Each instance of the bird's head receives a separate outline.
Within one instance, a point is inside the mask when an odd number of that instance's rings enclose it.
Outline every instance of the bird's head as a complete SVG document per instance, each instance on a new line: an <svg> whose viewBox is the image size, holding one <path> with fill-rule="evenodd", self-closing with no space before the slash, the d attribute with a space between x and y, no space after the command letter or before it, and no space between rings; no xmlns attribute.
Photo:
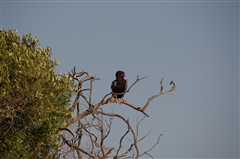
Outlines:
<svg viewBox="0 0 240 159"><path fill-rule="evenodd" d="M119 70L119 71L116 72L115 76L118 77L125 77L126 76L124 72Z"/></svg>

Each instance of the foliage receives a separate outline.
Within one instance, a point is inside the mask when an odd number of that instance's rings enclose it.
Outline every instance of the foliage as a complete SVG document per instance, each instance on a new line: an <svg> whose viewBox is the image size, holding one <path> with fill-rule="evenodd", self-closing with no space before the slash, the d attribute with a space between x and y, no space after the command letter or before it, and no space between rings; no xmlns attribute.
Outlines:
<svg viewBox="0 0 240 159"><path fill-rule="evenodd" d="M70 103L70 99L72 94L72 82L66 77L62 76L55 72L54 68L60 63L56 60L50 60L51 50L50 48L38 48L38 39L30 34L25 35L24 34L22 40L16 31L12 30L6 31L0 29L0 150L1 158L50 158L59 147L56 134L57 129L62 126L66 119L70 117L71 113L68 107Z"/></svg>
<svg viewBox="0 0 240 159"><path fill-rule="evenodd" d="M160 141L161 133L154 144L145 150L139 149L139 144L149 135L151 131L143 136L139 132L139 126L143 118L134 125L130 122L131 118L126 117L122 114L110 112L102 106L117 103L133 109L137 112L149 117L146 111L152 101L162 95L174 91L176 87L175 83L171 81L172 89L163 90L163 78L160 82L160 87L159 92L153 94L142 107L136 105L124 100L119 103L114 97L114 93L110 92L103 97L99 102L93 102L93 82L100 79L84 71L77 72L75 66L72 71L63 76L55 72L54 68L59 64L57 60L51 60L51 48L38 48L38 39L30 34L24 35L21 40L19 36L15 30L6 31L0 30L0 150L1 158L7 159L18 158L30 159L45 158L91 158L96 159L115 158L139 158L147 156L153 158L149 153ZM118 130L118 134L114 134L113 127L115 120L122 122L125 127ZM137 78L123 94L129 93L132 87L141 80L147 77ZM115 141L118 145L110 144L112 135Z"/></svg>

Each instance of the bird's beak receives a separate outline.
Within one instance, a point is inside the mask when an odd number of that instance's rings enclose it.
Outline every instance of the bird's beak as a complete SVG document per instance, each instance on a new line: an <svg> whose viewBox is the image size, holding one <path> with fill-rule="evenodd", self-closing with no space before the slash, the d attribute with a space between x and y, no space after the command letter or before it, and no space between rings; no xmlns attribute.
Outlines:
<svg viewBox="0 0 240 159"><path fill-rule="evenodd" d="M123 74L120 75L123 77L127 76L123 73Z"/></svg>

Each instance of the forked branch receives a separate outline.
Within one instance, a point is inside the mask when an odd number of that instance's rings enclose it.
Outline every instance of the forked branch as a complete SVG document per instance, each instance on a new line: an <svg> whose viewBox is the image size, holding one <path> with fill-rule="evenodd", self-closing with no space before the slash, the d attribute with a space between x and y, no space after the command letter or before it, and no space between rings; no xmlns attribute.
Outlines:
<svg viewBox="0 0 240 159"><path fill-rule="evenodd" d="M149 117L149 116L145 111L152 101L153 100L158 97L164 94L174 91L176 87L176 84L172 81L171 80L170 85L172 85L172 88L168 90L164 91L163 90L164 86L163 88L163 78L160 82L160 91L149 98L145 105L142 108L126 101L122 102L126 105L136 110L141 112L142 113L146 116ZM138 79L140 78L138 76L137 79L133 84L132 86L138 82L140 80L146 78L146 77ZM127 92L129 92L130 88L129 88Z"/></svg>
<svg viewBox="0 0 240 159"><path fill-rule="evenodd" d="M141 109L144 111L145 111L153 99L154 99L164 94L174 91L176 87L175 83L172 81L171 80L170 86L172 83L172 88L168 90L164 91L163 90L163 77L162 80L160 82L160 92L156 94L149 98L147 102L143 108Z"/></svg>
<svg viewBox="0 0 240 159"><path fill-rule="evenodd" d="M152 159L153 157L149 154L147 153L149 152L159 144L160 140L160 137L164 134L160 134L158 138L156 143L150 148L144 152L138 157L140 157L144 155L147 155L151 157ZM144 137L145 137L145 136L144 135Z"/></svg>
<svg viewBox="0 0 240 159"><path fill-rule="evenodd" d="M138 82L143 79L147 78L149 76L147 76L140 78L139 79L139 75L137 75L137 79L135 81L127 90L124 94L130 91L131 88Z"/></svg>
<svg viewBox="0 0 240 159"><path fill-rule="evenodd" d="M158 97L164 94L174 91L176 87L176 85L173 81L169 84L173 86L169 89L164 91L163 80L161 78L159 92L151 96L143 106L144 107L140 107L131 103L127 101L123 101L122 103L127 106L145 115L141 120L141 121L137 122L136 128L131 125L129 119L118 113L113 113L105 112L102 106L112 103L116 103L116 101L113 97L111 92L103 96L101 100L97 103L93 103L93 82L99 79L85 71L81 71L77 72L75 66L72 71L68 73L68 77L70 77L76 85L76 95L72 105L70 108L74 112L74 116L66 120L66 125L59 129L59 131L65 131L68 136L66 137L63 136L62 140L65 147L67 146L68 150L66 156L77 152L77 155L81 158L87 157L88 158L114 158L114 159L130 157L133 158L139 158L145 155L154 158L148 153L159 144L162 134L160 134L155 144L147 150L141 153L138 147L138 143L145 139L149 135L151 131L139 138L139 125L144 118L149 116L145 111L153 100ZM119 141L119 145L115 147L108 147L106 143L111 133L112 119L118 119L127 126L126 131L120 136ZM139 78L139 74L136 79L128 88L123 94L129 93L132 88L140 81L148 77L147 76ZM89 87L85 88L82 88L82 85L86 86L85 82L89 83ZM82 141L89 141L87 147ZM130 142L128 146L124 147L128 141ZM71 128L69 127L71 124Z"/></svg>

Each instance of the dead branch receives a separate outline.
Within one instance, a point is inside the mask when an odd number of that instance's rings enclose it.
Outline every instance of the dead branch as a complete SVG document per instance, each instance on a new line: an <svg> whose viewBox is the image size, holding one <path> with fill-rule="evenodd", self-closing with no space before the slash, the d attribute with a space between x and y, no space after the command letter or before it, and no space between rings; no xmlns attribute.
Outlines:
<svg viewBox="0 0 240 159"><path fill-rule="evenodd" d="M138 142L139 142L145 139L151 132L150 130L148 133L139 139L138 138Z"/></svg>
<svg viewBox="0 0 240 159"><path fill-rule="evenodd" d="M129 132L130 130L128 126L128 129L122 137L120 138L119 145L118 149L114 158L117 158L118 155L121 148L122 148L122 144L123 140Z"/></svg>
<svg viewBox="0 0 240 159"><path fill-rule="evenodd" d="M77 150L78 150L92 158L95 159L95 157L91 154L83 149L77 146L73 143L70 143L68 139L67 141L65 138L65 143L70 147L72 147L76 149Z"/></svg>
<svg viewBox="0 0 240 159"><path fill-rule="evenodd" d="M149 115L145 112L144 111L141 107L137 106L126 101L123 101L122 103L138 111L142 113L146 116L149 117Z"/></svg>
<svg viewBox="0 0 240 159"><path fill-rule="evenodd" d="M68 132L74 137L74 134L71 132L73 131L71 131L67 128L58 128L58 130L66 130Z"/></svg>
<svg viewBox="0 0 240 159"><path fill-rule="evenodd" d="M128 120L127 120L122 116L118 114L111 113L107 113L98 111L99 114L102 114L106 116L116 117L120 119L126 123L128 127L129 130L131 131L133 138L134 141L133 144L136 150L137 154L138 157L140 153L137 145L137 137Z"/></svg>
<svg viewBox="0 0 240 159"><path fill-rule="evenodd" d="M139 157L140 157L146 154L150 156L152 156L147 153L149 152L155 147L159 144L160 140L160 137L164 134L160 134L156 143L150 148L146 151L142 153Z"/></svg>
<svg viewBox="0 0 240 159"><path fill-rule="evenodd" d="M137 75L137 78L133 84L129 87L125 93L129 92L132 87L138 82L143 79L147 78L149 76L147 76L140 78L139 79L139 75Z"/></svg>
<svg viewBox="0 0 240 159"><path fill-rule="evenodd" d="M170 84L172 84L173 85L171 89L164 91L163 90L163 78L160 82L160 92L156 94L149 98L144 107L142 107L142 108L130 103L126 101L122 102L126 105L136 110L141 112L142 113L146 116L149 117L149 116L145 111L152 101L154 99L162 95L170 92L175 90L176 86L174 82L172 80ZM134 82L138 82L139 81L138 79ZM141 79L143 79L142 77Z"/></svg>
<svg viewBox="0 0 240 159"><path fill-rule="evenodd" d="M139 128L138 130L140 123L145 119L145 115L140 121L137 121L136 129L136 133L138 137L139 132Z"/></svg>
<svg viewBox="0 0 240 159"><path fill-rule="evenodd" d="M172 85L172 88L164 91L163 82L163 78L160 82L160 87L159 92L151 96L147 101L143 107L140 107L131 103L127 101L121 102L131 108L144 114L144 117L140 121L136 123L136 128L133 128L128 119L119 114L115 113L109 113L103 111L102 106L112 103L116 103L115 98L112 97L112 92L109 93L103 96L101 100L97 103L93 103L92 97L93 87L93 82L100 79L84 71L77 72L75 66L72 71L68 73L68 77L77 85L75 98L71 107L72 112L78 112L74 117L67 119L65 126L59 128L59 131L67 131L70 135L62 138L65 147L69 147L70 151L67 151L64 156L66 156L71 153L77 152L77 155L81 158L87 157L88 158L99 158L103 159L108 158L138 158L144 155L146 155L153 158L149 153L155 146L159 144L161 133L159 136L157 141L154 145L141 154L138 148L138 144L142 141L149 135L151 131L150 131L145 135L139 138L139 128L140 124L146 116L149 117L149 115L145 112L148 107L153 100L158 97L162 95L170 92L175 90L176 85L172 80L169 85ZM118 148L111 147L107 147L105 143L107 138L111 132L112 122L112 118L117 118L127 125L127 130L120 137L118 146L115 146ZM117 93L120 94L124 94L129 93L132 88L141 80L147 78L147 76L140 78L138 74L137 78L124 93ZM131 138L129 145L123 151L123 145L127 139L130 134ZM82 86L84 82L89 82L89 87L83 89ZM82 142L87 140L88 146L84 146ZM73 131L67 128L71 125L73 125L70 127L76 129ZM90 92L87 96L84 91ZM110 118L109 120L105 120L105 118Z"/></svg>
<svg viewBox="0 0 240 159"><path fill-rule="evenodd" d="M126 101L125 101L122 103L142 113L146 116L149 117L149 116L145 111L152 101L154 99L160 96L161 95L168 93L175 90L176 86L174 82L172 80L170 84L172 84L173 85L171 89L169 90L163 91L163 78L160 82L160 86L161 86L160 92L156 94L149 98L144 107L139 107ZM112 93L109 93L105 95L100 102L92 106L92 108L95 112L100 106L107 104L116 102L112 100L112 97L106 98ZM67 126L68 126L84 117L90 114L93 111L87 110L82 113L77 115L78 116L74 118L67 121ZM139 75L136 80L125 93L129 92L131 88L134 85L139 81L143 79L147 78L147 76L142 78L139 78ZM85 96L81 95L90 106L91 104Z"/></svg>
<svg viewBox="0 0 240 159"><path fill-rule="evenodd" d="M161 95L174 91L176 87L175 83L174 83L172 80L170 84L172 84L173 85L171 89L164 91L163 90L163 78L160 82L160 88L161 86L160 92L156 94L149 98L147 102L143 108L141 109L144 111L145 111L153 99L154 99L160 96Z"/></svg>

